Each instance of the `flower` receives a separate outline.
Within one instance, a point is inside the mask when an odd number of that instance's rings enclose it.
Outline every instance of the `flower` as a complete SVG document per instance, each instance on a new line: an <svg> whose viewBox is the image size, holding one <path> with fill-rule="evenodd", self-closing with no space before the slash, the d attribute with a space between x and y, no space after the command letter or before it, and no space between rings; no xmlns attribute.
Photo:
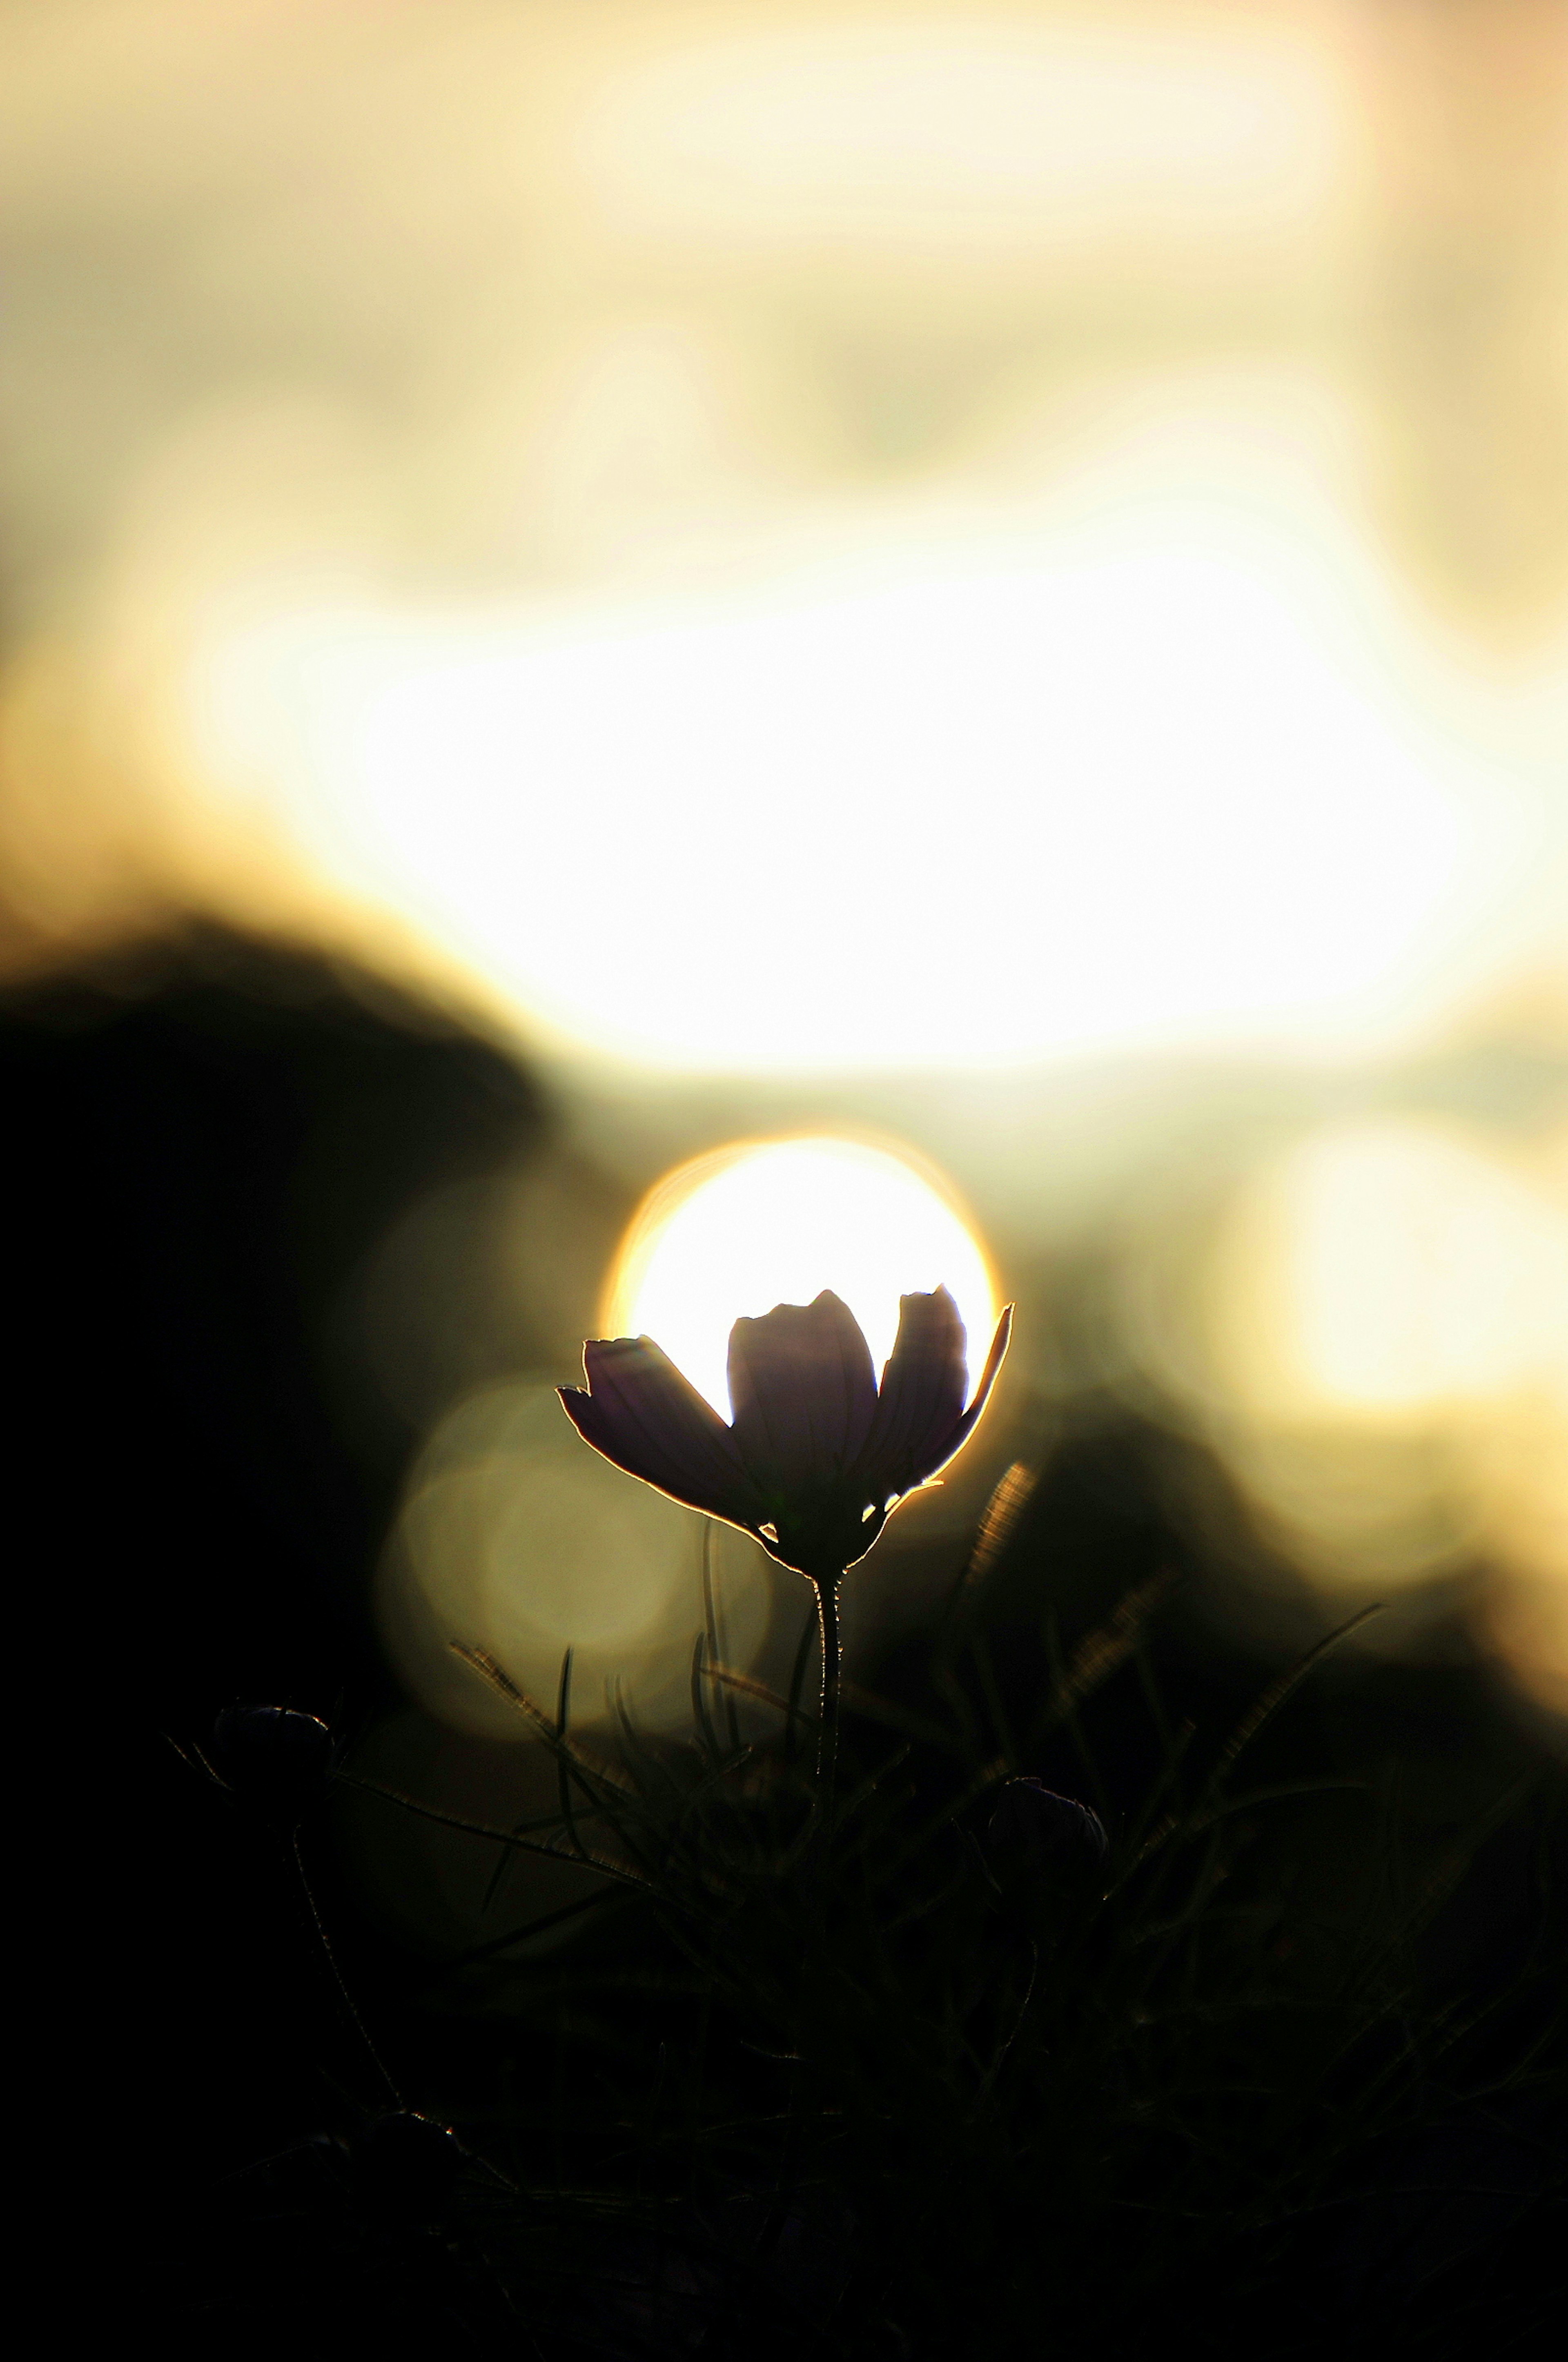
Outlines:
<svg viewBox="0 0 1568 2362"><path fill-rule="evenodd" d="M966 1333L953 1297L942 1286L933 1293L903 1296L897 1340L878 1387L868 1346L851 1311L829 1290L807 1306L779 1305L764 1317L736 1320L730 1335L728 1370L734 1421L728 1426L649 1338L590 1341L583 1350L588 1388L560 1388L562 1403L585 1440L617 1465L680 1502L756 1535L775 1558L818 1582L832 1583L871 1547L893 1506L953 1459L980 1417L1006 1351L1012 1308L1002 1313L977 1393L966 1407Z"/></svg>

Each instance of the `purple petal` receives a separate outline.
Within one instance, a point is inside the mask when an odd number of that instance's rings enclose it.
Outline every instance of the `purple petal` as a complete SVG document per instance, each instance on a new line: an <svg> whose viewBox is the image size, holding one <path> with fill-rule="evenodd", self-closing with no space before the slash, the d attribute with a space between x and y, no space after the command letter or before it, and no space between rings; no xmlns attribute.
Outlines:
<svg viewBox="0 0 1568 2362"><path fill-rule="evenodd" d="M809 1306L780 1305L762 1318L738 1319L731 1331L728 1364L735 1444L747 1468L766 1492L787 1494L830 1485L858 1457L875 1418L877 1399L873 1364L863 1333L849 1308L832 1291L824 1291Z"/></svg>
<svg viewBox="0 0 1568 2362"><path fill-rule="evenodd" d="M913 1293L901 1297L900 1324L894 1348L884 1369L876 1414L862 1462L872 1493L900 1494L921 1480L922 1454L933 1440L947 1434L962 1412L966 1387L966 1333L953 1297L944 1286L930 1294Z"/></svg>
<svg viewBox="0 0 1568 2362"><path fill-rule="evenodd" d="M869 1495L885 1499L919 1485L952 1458L978 1418L1004 1354L1010 1328L1010 1307L999 1322L981 1383L968 1412L964 1407L966 1381L964 1328L951 1294L944 1286L930 1294L902 1297L899 1334L883 1375L876 1419L860 1464Z"/></svg>
<svg viewBox="0 0 1568 2362"><path fill-rule="evenodd" d="M956 1455L980 1418L1008 1350L1013 1316L1013 1306L1005 1307L996 1330L978 1387L972 1400L945 1440L935 1447L935 1452L924 1473L926 1477L936 1473Z"/></svg>
<svg viewBox="0 0 1568 2362"><path fill-rule="evenodd" d="M610 1461L682 1503L748 1529L766 1515L766 1507L740 1462L728 1427L651 1339L591 1341L584 1347L584 1364L591 1389L559 1388L564 1407L584 1439Z"/></svg>

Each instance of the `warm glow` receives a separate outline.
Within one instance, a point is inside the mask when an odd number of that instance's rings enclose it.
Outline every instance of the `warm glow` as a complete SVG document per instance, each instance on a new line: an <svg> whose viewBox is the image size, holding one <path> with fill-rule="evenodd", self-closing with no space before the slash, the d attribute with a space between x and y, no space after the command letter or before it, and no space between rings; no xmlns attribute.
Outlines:
<svg viewBox="0 0 1568 2362"><path fill-rule="evenodd" d="M812 1138L737 1144L683 1166L650 1193L626 1236L605 1304L605 1333L651 1335L727 1418L730 1413L725 1365L729 1330L737 1317L763 1315L779 1302L805 1303L830 1287L848 1304L866 1333L878 1374L895 1341L900 1294L947 1286L956 1300L968 1335L971 1379L977 1377L999 1310L982 1249L951 1202L918 1168L899 1155L841 1139Z"/></svg>
<svg viewBox="0 0 1568 2362"><path fill-rule="evenodd" d="M1308 1142L1261 1193L1236 1232L1239 1253L1227 1315L1232 1352L1251 1390L1281 1406L1294 1395L1297 1409L1395 1421L1555 1384L1568 1390L1568 1206L1542 1175L1520 1172L1458 1135L1429 1124L1394 1121L1327 1131Z"/></svg>
<svg viewBox="0 0 1568 2362"><path fill-rule="evenodd" d="M169 907L312 935L471 995L541 1050L712 1073L971 1069L1175 1050L1371 1055L1556 959L1563 863L1559 665L1567 487L1554 421L1563 144L1550 114L1553 36L1540 10L1350 11L1314 0L869 0L717 8L679 0L215 9L193 0L123 0L111 56L61 7L38 12L0 97L0 149L27 263L18 279L17 615L39 639L0 695L28 712L23 784L0 814L0 880L45 939L109 933ZM1513 653L1496 667L1449 627L1464 612Z"/></svg>
<svg viewBox="0 0 1568 2362"><path fill-rule="evenodd" d="M427 1438L412 1472L381 1573L381 1628L404 1679L429 1709L480 1732L522 1738L526 1727L452 1655L452 1643L489 1650L528 1693L553 1703L564 1650L574 1650L574 1718L591 1721L605 1713L606 1683L623 1683L641 1719L683 1721L689 1713L690 1639L701 1618L703 1544L732 1662L750 1662L766 1624L767 1603L756 1545L627 1478L579 1440L547 1381L492 1385L454 1406Z"/></svg>
<svg viewBox="0 0 1568 2362"><path fill-rule="evenodd" d="M1056 12L1043 21L1010 11L886 17L840 10L838 21L743 30L679 41L624 65L590 101L569 143L574 176L596 215L616 235L641 247L821 249L819 268L864 269L867 250L893 264L950 254L981 274L1081 242L1099 249L1134 236L1169 247L1200 235L1231 248L1320 219L1339 199L1352 140L1336 64L1287 21L1211 28L1191 21L1120 23L1102 3L1096 17Z"/></svg>
<svg viewBox="0 0 1568 2362"><path fill-rule="evenodd" d="M1561 8L1551 0L1359 7L1336 0L477 0L373 8L358 0L58 0L7 14L0 154L8 248L0 977L52 972L209 928L297 945L435 1002L522 1055L611 1189L720 1138L845 1120L921 1141L1042 1281L1088 1257L1097 1386L1128 1341L1326 1583L1487 1562L1520 1583L1496 1646L1523 1661L1568 1599L1568 1401L1562 1199L1539 1137L1568 979L1568 446L1561 430L1568 210ZM465 1714L446 1642L519 1606L513 1661L547 1687L558 1646L662 1664L691 1595L638 1489L579 1451L544 1382L569 1375L605 1254L592 1182L570 1220L516 1219L519 1347L542 1437L448 1399L504 1358L410 1354L392 1375L458 1457L422 1462L399 1541L425 1690ZM724 1241L718 1164L660 1194L602 1325L650 1329L723 1400L722 1340L734 1314L838 1285L886 1350L897 1293L948 1279L979 1347L992 1290L963 1225L899 1263L894 1228L794 1192ZM1260 1174L1212 1269L1203 1249L1212 1191L1258 1136L1345 1113ZM556 1505L593 1536L592 1564L546 1551ZM600 1591L611 1548L639 1573Z"/></svg>
<svg viewBox="0 0 1568 2362"><path fill-rule="evenodd" d="M1483 1565L1491 1574L1494 1639L1524 1683L1544 1695L1558 1677L1526 1647L1528 1634L1561 1633L1568 1602L1568 1198L1562 1164L1539 1140L1506 1144L1433 1121L1403 1119L1324 1128L1262 1178L1235 1214L1214 1271L1209 1405L1232 1467L1285 1546L1327 1586L1398 1587L1446 1567Z"/></svg>
<svg viewBox="0 0 1568 2362"><path fill-rule="evenodd" d="M221 640L190 676L199 767L276 811L340 881L414 919L564 1039L660 1065L738 1069L985 1064L1115 1047L1358 1038L1401 1021L1485 911L1508 840L1508 808L1495 806L1483 841L1455 767L1378 696L1310 620L1311 586L1253 548L1215 546L1215 518L1172 513L1061 541L906 552L900 570L821 571L722 605L442 622L316 612Z"/></svg>

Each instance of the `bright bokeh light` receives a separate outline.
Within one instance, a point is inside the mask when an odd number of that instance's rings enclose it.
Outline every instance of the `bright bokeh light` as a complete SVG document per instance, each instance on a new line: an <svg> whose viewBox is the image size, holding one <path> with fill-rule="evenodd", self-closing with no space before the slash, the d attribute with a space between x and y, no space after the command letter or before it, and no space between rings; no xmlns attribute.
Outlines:
<svg viewBox="0 0 1568 2362"><path fill-rule="evenodd" d="M575 1718L591 1720L604 1712L606 1683L622 1682L643 1719L682 1719L688 1712L690 1639L702 1615L701 1573L705 1520L624 1474L583 1445L562 1414L553 1385L527 1380L486 1387L454 1405L428 1437L411 1474L382 1571L381 1613L389 1647L413 1689L431 1709L480 1731L523 1738L527 1728L453 1656L452 1644L490 1650L528 1694L553 1703L565 1649L573 1650ZM732 1661L749 1663L767 1623L767 1595L745 1539L713 1528L708 1544Z"/></svg>
<svg viewBox="0 0 1568 2362"><path fill-rule="evenodd" d="M779 1302L808 1303L824 1287L835 1290L859 1319L878 1374L895 1341L900 1294L947 1286L956 1300L967 1331L971 1380L977 1376L998 1314L995 1291L981 1246L941 1188L902 1156L839 1138L803 1138L737 1144L683 1166L651 1192L626 1235L605 1302L605 1333L652 1336L725 1418L731 1416L725 1363L730 1329L737 1317L763 1315Z"/></svg>
<svg viewBox="0 0 1568 2362"><path fill-rule="evenodd" d="M1314 0L844 0L843 6L535 4L213 9L194 0L122 0L111 54L86 33L103 0L36 9L0 92L0 155L17 236L16 600L24 660L0 685L6 740L27 751L0 820L0 869L42 941L106 936L174 908L310 935L498 1005L536 1047L707 1071L971 1067L1129 1051L1386 1047L1547 964L1563 871L1559 671L1568 485L1555 415L1564 216L1551 7L1355 10Z"/></svg>
<svg viewBox="0 0 1568 2362"><path fill-rule="evenodd" d="M971 8L946 20L923 11L893 22L839 10L839 20L707 32L630 60L596 93L571 132L570 165L599 220L635 247L816 250L819 269L864 269L867 251L895 266L950 254L980 276L1087 242L1100 252L1135 237L1169 248L1197 236L1231 247L1318 222L1341 200L1353 141L1336 65L1290 22L1231 24L1224 39L1193 20L1126 26L1054 9L1047 17Z"/></svg>
<svg viewBox="0 0 1568 2362"><path fill-rule="evenodd" d="M1143 519L1137 538L920 554L881 575L820 572L722 606L443 623L319 611L223 637L190 676L201 772L277 812L334 877L426 929L562 1040L657 1065L745 1071L900 1065L958 1067L1107 1049L1370 1037L1402 1021L1478 925L1510 848L1507 801L1494 798L1484 833L1452 763L1312 628L1309 590L1212 542L1211 519Z"/></svg>
<svg viewBox="0 0 1568 2362"><path fill-rule="evenodd" d="M1490 1159L1453 1141L1391 1126L1320 1147L1292 1177L1301 1206L1293 1291L1305 1363L1329 1394L1359 1407L1397 1411L1505 1392L1556 1373L1568 1382L1568 1210Z"/></svg>
<svg viewBox="0 0 1568 2362"><path fill-rule="evenodd" d="M1231 1363L1256 1398L1285 1407L1397 1422L1545 1386L1568 1390L1568 1199L1540 1173L1523 1174L1466 1139L1432 1124L1406 1120L1331 1129L1309 1140L1263 1187L1238 1226L1228 1313Z"/></svg>
<svg viewBox="0 0 1568 2362"><path fill-rule="evenodd" d="M1556 1696L1561 1683L1519 1636L1562 1630L1568 1601L1568 1173L1539 1142L1521 1151L1424 1119L1325 1126L1260 1178L1235 1212L1212 1271L1209 1406L1231 1465L1292 1555L1328 1587L1416 1584L1445 1567L1485 1565L1513 1604L1498 1609L1496 1639L1526 1686Z"/></svg>

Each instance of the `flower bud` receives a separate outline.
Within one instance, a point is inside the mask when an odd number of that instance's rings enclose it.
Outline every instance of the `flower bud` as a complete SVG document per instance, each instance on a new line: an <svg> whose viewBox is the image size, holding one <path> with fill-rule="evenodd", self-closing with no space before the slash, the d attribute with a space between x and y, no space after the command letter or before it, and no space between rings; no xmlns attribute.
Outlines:
<svg viewBox="0 0 1568 2362"><path fill-rule="evenodd" d="M1038 1876L1044 1874L1088 1875L1103 1862L1109 1847L1106 1832L1097 1814L1082 1803L1053 1792L1035 1777L1016 1777L1003 1783L988 1827L987 1848L994 1867L1005 1875Z"/></svg>
<svg viewBox="0 0 1568 2362"><path fill-rule="evenodd" d="M295 1822L322 1789L332 1765L332 1738L327 1727L313 1715L271 1705L236 1705L224 1709L215 1719L211 1740L212 1762L220 1778L239 1798L265 1811Z"/></svg>
<svg viewBox="0 0 1568 2362"><path fill-rule="evenodd" d="M425 2226L439 2221L448 2208L466 2158L463 2148L450 2129L411 2110L397 2110L377 2118L354 2137L351 2147L359 2193L367 2209L389 2223L405 2226Z"/></svg>

